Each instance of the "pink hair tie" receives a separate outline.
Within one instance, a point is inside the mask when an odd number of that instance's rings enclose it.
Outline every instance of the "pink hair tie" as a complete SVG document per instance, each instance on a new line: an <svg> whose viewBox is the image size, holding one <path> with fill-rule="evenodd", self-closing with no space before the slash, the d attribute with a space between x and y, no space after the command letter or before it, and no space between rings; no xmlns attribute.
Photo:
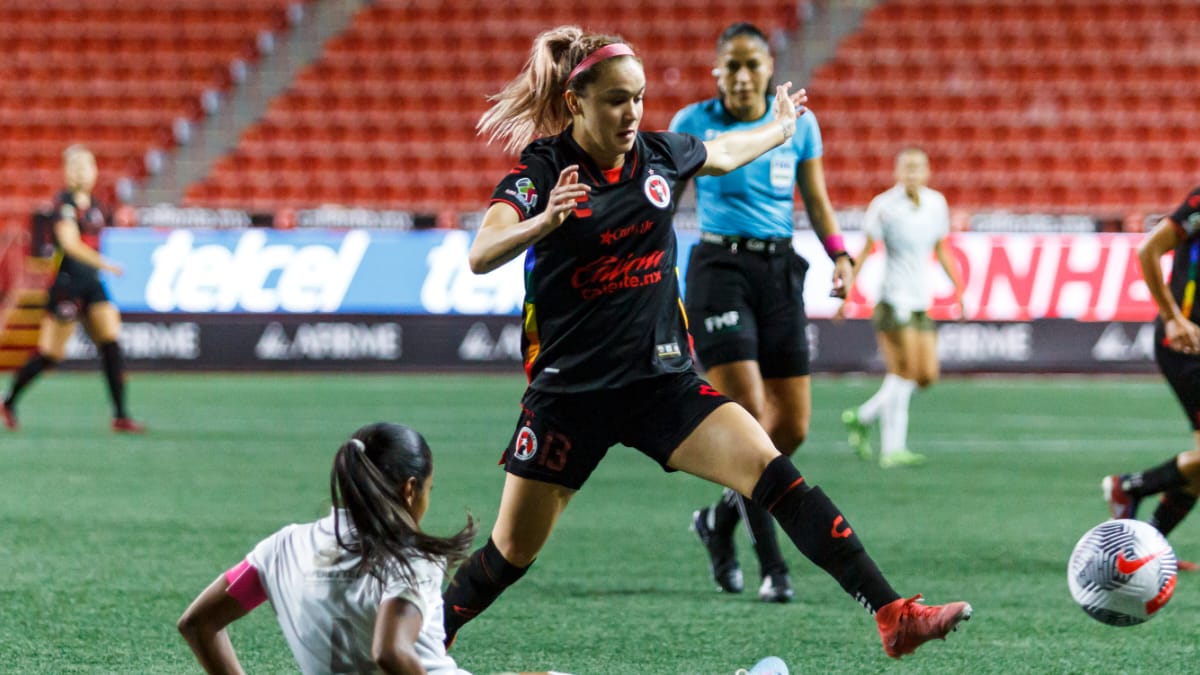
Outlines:
<svg viewBox="0 0 1200 675"><path fill-rule="evenodd" d="M566 81L569 84L577 75L599 62L611 58L619 56L635 56L634 52L627 44L621 43L613 43L595 50L590 54L571 71Z"/></svg>

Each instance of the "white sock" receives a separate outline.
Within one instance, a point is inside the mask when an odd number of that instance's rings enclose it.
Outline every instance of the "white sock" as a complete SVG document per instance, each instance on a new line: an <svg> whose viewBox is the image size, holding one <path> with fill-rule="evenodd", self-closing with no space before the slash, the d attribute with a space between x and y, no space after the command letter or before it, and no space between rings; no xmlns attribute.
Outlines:
<svg viewBox="0 0 1200 675"><path fill-rule="evenodd" d="M911 396L917 385L915 381L897 377L898 381L894 388L892 395L884 406L881 416L881 454L886 455L906 448L907 442L907 431Z"/></svg>
<svg viewBox="0 0 1200 675"><path fill-rule="evenodd" d="M889 373L885 377L881 386L871 398L859 406L857 413L860 422L867 425L873 424L880 416L893 394L894 389L904 380L900 376Z"/></svg>

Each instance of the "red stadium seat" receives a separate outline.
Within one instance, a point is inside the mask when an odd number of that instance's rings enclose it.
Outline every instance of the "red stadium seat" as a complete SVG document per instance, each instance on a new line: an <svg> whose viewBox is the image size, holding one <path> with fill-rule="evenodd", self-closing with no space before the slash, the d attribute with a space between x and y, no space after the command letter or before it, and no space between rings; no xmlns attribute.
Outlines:
<svg viewBox="0 0 1200 675"><path fill-rule="evenodd" d="M520 70L535 34L557 24L574 23L593 29L620 33L643 50L649 83L644 129L665 129L677 107L713 95L711 64L716 36L733 20L756 20L767 32L796 26L795 3L789 0L748 0L738 5L736 16L718 11L729 3L672 0L650 6L639 0L616 0L600 5L567 5L549 0L531 0L516 14L507 6L486 0L379 0L359 12L349 30L327 42L322 58L299 74L291 88L272 104L265 118L245 133L234 153L238 158L261 154L271 159L218 163L204 182L210 185L235 185L250 182L252 173L268 170L267 166L306 166L314 175L311 199L366 206L477 210L484 207L495 183L514 160L476 136L474 126L488 105L486 98ZM291 205L292 194L278 196L280 206ZM188 195L208 194L202 189Z"/></svg>
<svg viewBox="0 0 1200 675"><path fill-rule="evenodd" d="M15 195L26 215L42 200L47 199L60 182L60 153L68 143L83 142L98 155L103 191L110 191L113 182L122 177L140 178L144 171L142 159L150 148L166 149L174 144L171 128L176 117L199 119L203 114L199 99L206 89L230 87L229 62L236 58L251 60L257 57L256 41L259 31L285 29L288 0L207 0L203 3L163 3L156 0L39 0L38 2L0 2L0 92L0 153L28 170L12 175L13 184L5 186L5 195ZM189 199L209 192L202 186L188 190Z"/></svg>

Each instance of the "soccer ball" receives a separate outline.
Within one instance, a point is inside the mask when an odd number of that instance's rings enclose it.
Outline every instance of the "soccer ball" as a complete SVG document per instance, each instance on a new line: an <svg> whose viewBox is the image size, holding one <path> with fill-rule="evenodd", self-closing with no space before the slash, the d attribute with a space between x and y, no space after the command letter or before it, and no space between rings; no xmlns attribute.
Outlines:
<svg viewBox="0 0 1200 675"><path fill-rule="evenodd" d="M1077 543L1070 557L1068 568L1068 584L1073 598L1089 616L1107 625L1128 626L1142 623L1153 617L1171 598L1176 583L1177 565L1174 551L1158 530L1145 522L1127 519L1106 521L1092 528Z"/></svg>

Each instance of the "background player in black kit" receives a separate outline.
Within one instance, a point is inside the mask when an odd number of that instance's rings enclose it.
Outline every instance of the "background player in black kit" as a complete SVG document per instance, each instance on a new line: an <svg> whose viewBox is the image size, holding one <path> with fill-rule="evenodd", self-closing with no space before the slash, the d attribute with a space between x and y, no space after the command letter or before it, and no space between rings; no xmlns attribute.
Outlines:
<svg viewBox="0 0 1200 675"><path fill-rule="evenodd" d="M517 426L503 458L507 472L498 515L489 540L459 568L445 594L446 642L525 573L549 537L558 517L612 445L622 443L640 450L668 471L681 470L734 489L770 511L801 552L825 570L874 615L887 654L898 658L930 639L943 637L972 612L964 601L932 608L899 596L884 578L843 516L819 487L809 485L751 415L702 381L693 368L675 271L672 185L697 175L729 172L790 138L804 93L788 96L789 83L778 88L772 123L703 142L687 134L639 132L646 83L641 61L620 38L586 33L568 25L538 35L524 71L501 92L478 126L491 140L506 139L509 150L524 148L519 164L500 182L469 255L472 271L483 274L525 253L524 361L530 380Z"/></svg>
<svg viewBox="0 0 1200 675"><path fill-rule="evenodd" d="M56 256L60 265L48 294L47 313L41 321L37 351L16 374L0 408L5 426L12 431L18 427L14 404L23 391L39 374L63 361L67 342L80 319L100 354L113 405L112 430L120 432L142 432L144 427L130 418L125 406L123 365L118 341L121 325L120 313L110 301L99 275L101 270L120 275L123 271L120 266L104 258L99 252L99 235L106 222L106 215L91 195L97 179L97 165L93 154L82 145L72 145L63 152L66 189L57 196L54 205L57 220L53 228Z"/></svg>
<svg viewBox="0 0 1200 675"><path fill-rule="evenodd" d="M1200 325L1200 310L1195 304L1197 280L1200 275L1200 186L1192 191L1174 213L1161 219L1139 247L1138 255L1143 277L1159 311L1156 318L1155 357L1160 370L1180 402L1193 430L1195 448L1178 454L1161 465L1139 472L1107 476L1102 482L1102 489L1113 518L1135 518L1140 501L1149 495L1163 494L1150 522L1166 536L1185 518L1195 505L1200 487ZM1160 264L1162 256L1171 251L1175 251L1169 287L1164 281ZM1180 569L1196 570L1196 563L1180 561Z"/></svg>

